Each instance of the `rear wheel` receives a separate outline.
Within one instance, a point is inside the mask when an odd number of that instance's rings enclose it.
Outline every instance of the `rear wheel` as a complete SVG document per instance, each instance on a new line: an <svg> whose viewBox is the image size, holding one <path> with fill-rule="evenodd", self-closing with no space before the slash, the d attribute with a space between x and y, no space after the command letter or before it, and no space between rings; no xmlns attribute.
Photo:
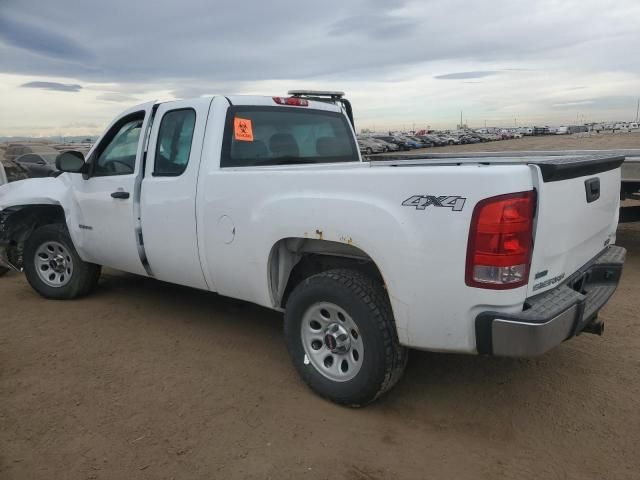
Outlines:
<svg viewBox="0 0 640 480"><path fill-rule="evenodd" d="M390 389L400 378L407 361L407 350L399 344L389 301L381 285L366 275L355 270L337 269L311 276L298 285L291 294L287 303L285 315L285 337L290 354L296 368L303 379L316 393L337 403L353 406L361 406L371 402Z"/></svg>
<svg viewBox="0 0 640 480"><path fill-rule="evenodd" d="M24 268L27 280L34 289L45 298L54 299L72 299L89 293L97 284L100 274L100 266L85 262L80 258L75 249L65 226L57 224L43 226L34 231L25 244L24 257Z"/></svg>

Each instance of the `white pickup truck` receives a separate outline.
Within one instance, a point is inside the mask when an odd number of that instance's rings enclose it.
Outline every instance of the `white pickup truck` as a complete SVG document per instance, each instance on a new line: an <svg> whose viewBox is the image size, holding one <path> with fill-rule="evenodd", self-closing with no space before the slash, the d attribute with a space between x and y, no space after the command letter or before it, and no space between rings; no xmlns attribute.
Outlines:
<svg viewBox="0 0 640 480"><path fill-rule="evenodd" d="M461 158L363 161L358 152L349 104L339 93L296 92L286 97L230 96L144 104L129 109L113 121L85 159L74 151L61 154L57 161L61 176L19 181L0 187L0 265L24 272L32 288L48 299L70 299L89 293L97 284L102 266L225 295L284 312L284 335L295 367L313 390L336 402L353 406L369 403L394 385L406 365L408 349L522 357L538 355L582 332L602 333L597 313L614 292L620 277L626 250L614 245L618 217L621 157L608 155Z"/></svg>

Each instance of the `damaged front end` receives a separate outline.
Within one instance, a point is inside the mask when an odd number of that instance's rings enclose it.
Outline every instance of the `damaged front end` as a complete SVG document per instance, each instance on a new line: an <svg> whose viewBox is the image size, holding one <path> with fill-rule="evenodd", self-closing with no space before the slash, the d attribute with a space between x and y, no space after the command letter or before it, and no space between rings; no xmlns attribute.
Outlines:
<svg viewBox="0 0 640 480"><path fill-rule="evenodd" d="M16 208L12 208L0 211L0 268L5 268L17 271L22 271L22 252L24 242L19 240L27 237L29 232L21 232L19 227L17 231L11 217L16 213Z"/></svg>
<svg viewBox="0 0 640 480"><path fill-rule="evenodd" d="M64 213L59 206L49 205L25 205L10 207L0 211L0 268L6 268L17 271L22 271L24 243L35 229L42 225L64 221Z"/></svg>

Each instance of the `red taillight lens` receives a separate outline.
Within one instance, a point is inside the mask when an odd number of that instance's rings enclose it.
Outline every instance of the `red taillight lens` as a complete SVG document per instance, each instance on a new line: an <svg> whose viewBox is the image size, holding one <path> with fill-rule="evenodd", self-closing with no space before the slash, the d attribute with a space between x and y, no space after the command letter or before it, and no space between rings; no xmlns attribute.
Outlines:
<svg viewBox="0 0 640 480"><path fill-rule="evenodd" d="M308 106L309 104L308 100L297 97L273 97L274 102L281 105L298 106Z"/></svg>
<svg viewBox="0 0 640 480"><path fill-rule="evenodd" d="M519 287L527 284L533 243L532 233L536 199L536 192L530 191L497 196L480 201L476 206L473 213L468 244L465 280L467 286L492 289L507 289Z"/></svg>

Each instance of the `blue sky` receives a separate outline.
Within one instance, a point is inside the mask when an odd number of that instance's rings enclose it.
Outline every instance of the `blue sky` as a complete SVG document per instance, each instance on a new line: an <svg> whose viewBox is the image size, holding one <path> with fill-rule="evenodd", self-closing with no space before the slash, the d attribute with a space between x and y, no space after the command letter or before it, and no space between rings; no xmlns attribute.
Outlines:
<svg viewBox="0 0 640 480"><path fill-rule="evenodd" d="M557 124L596 120L633 119L640 90L640 3L634 0L602 1L487 0L480 2L450 0L408 1L391 0L302 2L289 0L228 2L197 0L134 2L129 0L89 1L0 0L0 135L35 135L99 133L114 114L145 100L181 98L210 94L251 94L281 95L291 88L337 89L346 91L354 104L358 126L379 129L415 126L454 127L462 111L471 125Z"/></svg>

